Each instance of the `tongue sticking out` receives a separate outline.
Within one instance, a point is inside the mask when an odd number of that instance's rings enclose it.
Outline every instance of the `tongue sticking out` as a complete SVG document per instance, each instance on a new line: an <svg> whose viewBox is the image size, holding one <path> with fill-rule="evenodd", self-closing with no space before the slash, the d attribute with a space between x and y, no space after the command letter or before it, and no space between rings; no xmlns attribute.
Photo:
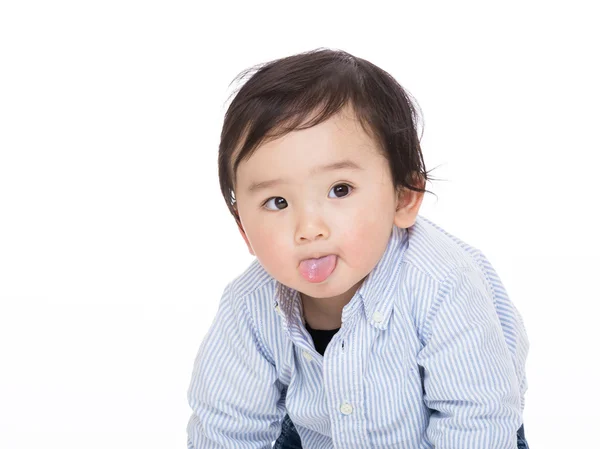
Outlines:
<svg viewBox="0 0 600 449"><path fill-rule="evenodd" d="M328 278L335 268L336 267L337 257L336 255L330 255L315 259L308 259L301 262L299 268L301 275L308 281L314 283L318 283L323 281Z"/></svg>

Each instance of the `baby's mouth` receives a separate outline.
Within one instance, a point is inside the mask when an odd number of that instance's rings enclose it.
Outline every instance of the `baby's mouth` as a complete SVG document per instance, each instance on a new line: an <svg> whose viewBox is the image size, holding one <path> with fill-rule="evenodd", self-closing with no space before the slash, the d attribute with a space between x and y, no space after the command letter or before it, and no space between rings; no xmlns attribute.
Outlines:
<svg viewBox="0 0 600 449"><path fill-rule="evenodd" d="M337 255L332 254L319 258L302 260L298 268L303 278L312 283L318 283L322 282L328 278L337 266Z"/></svg>

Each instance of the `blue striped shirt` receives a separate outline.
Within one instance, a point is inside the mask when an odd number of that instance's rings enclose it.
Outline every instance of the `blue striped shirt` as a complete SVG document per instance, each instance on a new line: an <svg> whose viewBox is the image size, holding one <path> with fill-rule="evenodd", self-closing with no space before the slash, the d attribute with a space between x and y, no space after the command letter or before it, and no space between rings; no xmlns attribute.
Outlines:
<svg viewBox="0 0 600 449"><path fill-rule="evenodd" d="M503 449L516 448L516 433L522 422L526 383L525 362L529 344L521 315L510 301L500 278L483 254L420 215L409 229L393 227L385 253L343 310L340 330L333 336L323 356L317 352L304 325L302 304L298 292L274 280L255 259L247 269L225 287L216 315L201 344L194 365L187 398L193 412L187 426L188 449L245 448L270 448L281 432L281 422L287 411L299 434L304 448L376 448Z"/></svg>

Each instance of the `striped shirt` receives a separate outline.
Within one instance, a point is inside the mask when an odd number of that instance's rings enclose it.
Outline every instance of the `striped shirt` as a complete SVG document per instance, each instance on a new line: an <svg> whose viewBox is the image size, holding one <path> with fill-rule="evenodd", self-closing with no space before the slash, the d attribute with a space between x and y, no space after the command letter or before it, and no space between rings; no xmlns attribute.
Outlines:
<svg viewBox="0 0 600 449"><path fill-rule="evenodd" d="M216 315L198 350L187 397L193 412L187 426L188 449L269 449L281 432L281 422L286 412L294 423L304 448L508 449L517 447L515 435L521 425L526 388L525 363L529 345L522 317L511 302L499 276L483 254L420 215L413 226L405 229L394 226L385 253L343 310L340 330L333 336L323 356L317 352L304 324L302 303L298 293L273 279L255 259L247 269L225 287Z"/></svg>

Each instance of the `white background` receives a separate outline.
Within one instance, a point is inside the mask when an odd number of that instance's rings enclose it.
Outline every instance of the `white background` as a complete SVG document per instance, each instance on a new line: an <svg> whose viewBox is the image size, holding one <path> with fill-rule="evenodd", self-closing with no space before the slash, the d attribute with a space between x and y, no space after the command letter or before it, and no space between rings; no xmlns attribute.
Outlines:
<svg viewBox="0 0 600 449"><path fill-rule="evenodd" d="M212 320L225 285L252 262L220 193L217 174L217 146L232 78L251 65L319 47L339 48L369 60L392 74L418 100L425 122L422 144L427 169L441 181L430 184L420 213L486 254L498 272L525 321L531 344L527 367L529 385L524 420L530 448L590 447L597 443L598 363L598 188L594 178L599 160L598 23L590 1L446 2L227 2L123 1L4 1L0 10L0 448L185 448L187 421L191 412L185 399L194 357Z"/></svg>

